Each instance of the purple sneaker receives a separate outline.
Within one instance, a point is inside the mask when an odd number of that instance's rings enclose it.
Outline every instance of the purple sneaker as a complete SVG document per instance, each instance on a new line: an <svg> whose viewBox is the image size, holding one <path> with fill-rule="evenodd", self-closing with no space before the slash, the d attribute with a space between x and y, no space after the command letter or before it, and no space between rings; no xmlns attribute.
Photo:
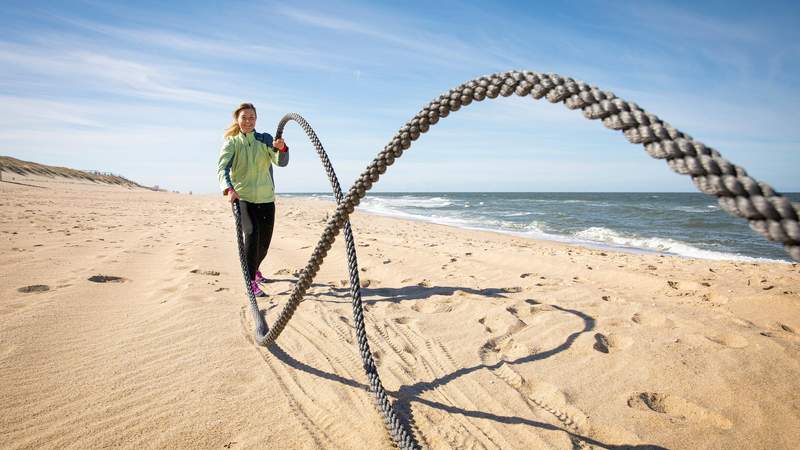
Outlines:
<svg viewBox="0 0 800 450"><path fill-rule="evenodd" d="M265 297L267 296L260 288L257 282L252 280L250 284L252 292L255 297Z"/></svg>
<svg viewBox="0 0 800 450"><path fill-rule="evenodd" d="M267 283L267 279L264 277L263 276L260 271L257 271L255 275L255 282L261 284Z"/></svg>

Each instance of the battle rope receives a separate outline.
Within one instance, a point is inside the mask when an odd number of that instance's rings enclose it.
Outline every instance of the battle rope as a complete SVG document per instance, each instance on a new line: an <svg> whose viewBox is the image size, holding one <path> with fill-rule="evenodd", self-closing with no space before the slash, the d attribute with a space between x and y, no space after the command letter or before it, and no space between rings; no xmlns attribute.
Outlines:
<svg viewBox="0 0 800 450"><path fill-rule="evenodd" d="M306 293L340 230L344 227L351 273L351 289L356 330L364 330L357 270L354 277L355 253L348 218L362 199L387 169L422 134L426 132L442 118L475 101L512 95L531 96L535 99L545 98L552 103L562 102L570 109L581 109L587 119L601 119L606 127L621 131L631 143L642 144L651 157L665 160L674 172L691 176L697 188L704 193L717 196L720 207L732 215L746 218L753 229L770 240L781 242L794 260L800 261L800 204L790 202L766 184L749 177L744 169L727 161L717 152L632 103L579 81L553 74L542 74L526 71L510 71L481 77L467 82L433 100L403 126L360 176L343 199L337 194L337 206L306 266L300 273L292 293L272 328L268 329L249 286L243 249L238 205L234 204L240 256L252 313L256 324L256 339L262 345L270 345L280 335ZM396 444L403 449L417 447L412 435L394 413L382 387L370 353L365 332L357 331L365 368L386 424ZM335 192L339 189L333 171L315 134L300 116L289 114L282 119L276 135L281 136L284 124L290 120L297 120L303 127L322 158Z"/></svg>
<svg viewBox="0 0 800 450"><path fill-rule="evenodd" d="M380 379L369 345L364 320L356 251L350 223L347 219L343 225L350 278L350 289L354 322L364 370L368 378L370 389L375 398L376 406L382 414L386 426L396 445L403 449L416 449L420 448L413 435L398 417L394 410ZM267 336L267 324L257 304L255 296L250 288L246 255L243 243L239 205L235 201L233 208L236 222L237 236L241 266L250 302L251 312L256 324L255 340L261 345L268 346L275 341ZM282 118L277 127L276 138L280 138L287 123L292 120L300 125L315 148L328 176L337 204L344 198L337 176L321 143L313 129L302 116L291 112Z"/></svg>

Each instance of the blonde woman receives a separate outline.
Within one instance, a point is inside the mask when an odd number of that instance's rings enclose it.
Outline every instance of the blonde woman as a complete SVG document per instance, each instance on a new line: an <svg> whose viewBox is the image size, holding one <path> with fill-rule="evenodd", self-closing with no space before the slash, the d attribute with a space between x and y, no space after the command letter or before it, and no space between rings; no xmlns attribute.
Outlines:
<svg viewBox="0 0 800 450"><path fill-rule="evenodd" d="M287 147L282 139L274 139L267 133L259 133L255 131L257 115L255 107L249 103L243 103L233 111L234 121L224 134L225 140L218 161L218 179L224 195L228 195L231 202L238 201L240 207L250 284L253 294L259 297L267 296L258 285L265 280L258 268L267 255L273 232L275 214L273 173L271 165L276 164L281 167L288 165L289 156Z"/></svg>

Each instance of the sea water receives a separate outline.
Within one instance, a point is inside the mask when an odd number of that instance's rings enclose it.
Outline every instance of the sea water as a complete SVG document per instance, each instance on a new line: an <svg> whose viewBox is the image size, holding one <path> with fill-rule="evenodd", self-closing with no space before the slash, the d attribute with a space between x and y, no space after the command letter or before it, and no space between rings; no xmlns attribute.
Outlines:
<svg viewBox="0 0 800 450"><path fill-rule="evenodd" d="M485 230L538 239L571 243L597 248L617 249L626 251L671 254L695 258L750 261L791 261L779 243L768 241L749 228L746 220L733 217L720 208L715 198L699 193L437 193L369 193L356 209L366 212L406 219L419 220L463 228ZM282 194L287 195L334 200L330 194ZM800 201L800 193L783 194L794 202Z"/></svg>

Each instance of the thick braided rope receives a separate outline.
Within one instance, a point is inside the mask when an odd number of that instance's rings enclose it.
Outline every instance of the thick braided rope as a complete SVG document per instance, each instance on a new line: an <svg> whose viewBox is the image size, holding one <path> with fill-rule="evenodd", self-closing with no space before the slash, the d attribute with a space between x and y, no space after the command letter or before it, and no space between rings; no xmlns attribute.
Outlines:
<svg viewBox="0 0 800 450"><path fill-rule="evenodd" d="M376 406L383 417L388 431L397 446L402 449L407 450L420 448L413 435L396 414L381 381L369 347L363 315L358 268L355 246L349 221L345 221L344 228L350 278L352 303L355 328L364 369L368 379L370 388L375 398ZM267 334L268 328L264 317L250 288L248 266L243 241L240 206L235 201L232 206L236 224L237 240L242 273L249 299L251 314L255 322L255 339L260 345L269 346L274 342L274 337L271 341ZM328 175L337 202L341 202L344 197L336 174L322 145L312 128L302 116L291 113L284 116L279 123L275 137L281 137L285 126L289 121L295 121L301 126L314 146Z"/></svg>
<svg viewBox="0 0 800 450"><path fill-rule="evenodd" d="M364 370L367 376L370 388L375 398L376 406L383 416L386 427L397 446L403 449L416 449L420 448L413 435L399 418L395 412L381 381L369 346L364 319L356 251L351 226L348 219L343 226L350 279L350 291L354 322L358 344ZM315 148L328 176L337 204L342 202L344 198L337 176L321 143L313 129L302 116L295 113L289 113L282 118L277 126L276 137L280 138L283 134L284 127L290 121L294 121L300 125ZM264 344L269 345L272 341L267 341L265 335Z"/></svg>
<svg viewBox="0 0 800 450"><path fill-rule="evenodd" d="M793 259L800 261L800 226L798 220L800 205L791 202L768 186L749 177L744 169L725 160L717 151L707 147L637 106L582 82L552 74L542 74L526 71L510 71L481 77L467 82L433 100L404 125L358 178L327 224L287 303L269 333L270 341L274 340L282 331L311 283L335 238L354 209L386 170L421 134L426 132L442 118L475 101L512 95L531 96L535 99L546 98L552 103L562 102L570 109L582 109L586 118L601 119L607 127L622 130L630 142L643 144L653 158L665 159L674 172L691 175L700 191L718 196L721 207L733 215L746 218L750 221L751 227L769 239L782 242Z"/></svg>
<svg viewBox="0 0 800 450"><path fill-rule="evenodd" d="M632 103L579 81L553 74L543 74L526 71L511 71L480 77L467 82L433 100L404 125L358 178L329 220L306 266L301 272L292 294L263 342L271 343L278 337L292 316L313 280L339 232L347 223L350 214L390 165L403 154L420 135L426 132L442 118L475 101L513 95L531 96L535 99L545 98L552 103L562 102L570 109L582 109L587 119L602 119L605 126L612 129L621 130L630 142L643 144L648 154L655 158L664 159L675 172L690 175L700 191L718 197L721 207L732 215L748 219L752 228L769 239L781 242L793 259L800 261L800 227L798 223L800 205L791 202L774 191L770 186L749 177L744 169L725 160L716 150L709 148Z"/></svg>

